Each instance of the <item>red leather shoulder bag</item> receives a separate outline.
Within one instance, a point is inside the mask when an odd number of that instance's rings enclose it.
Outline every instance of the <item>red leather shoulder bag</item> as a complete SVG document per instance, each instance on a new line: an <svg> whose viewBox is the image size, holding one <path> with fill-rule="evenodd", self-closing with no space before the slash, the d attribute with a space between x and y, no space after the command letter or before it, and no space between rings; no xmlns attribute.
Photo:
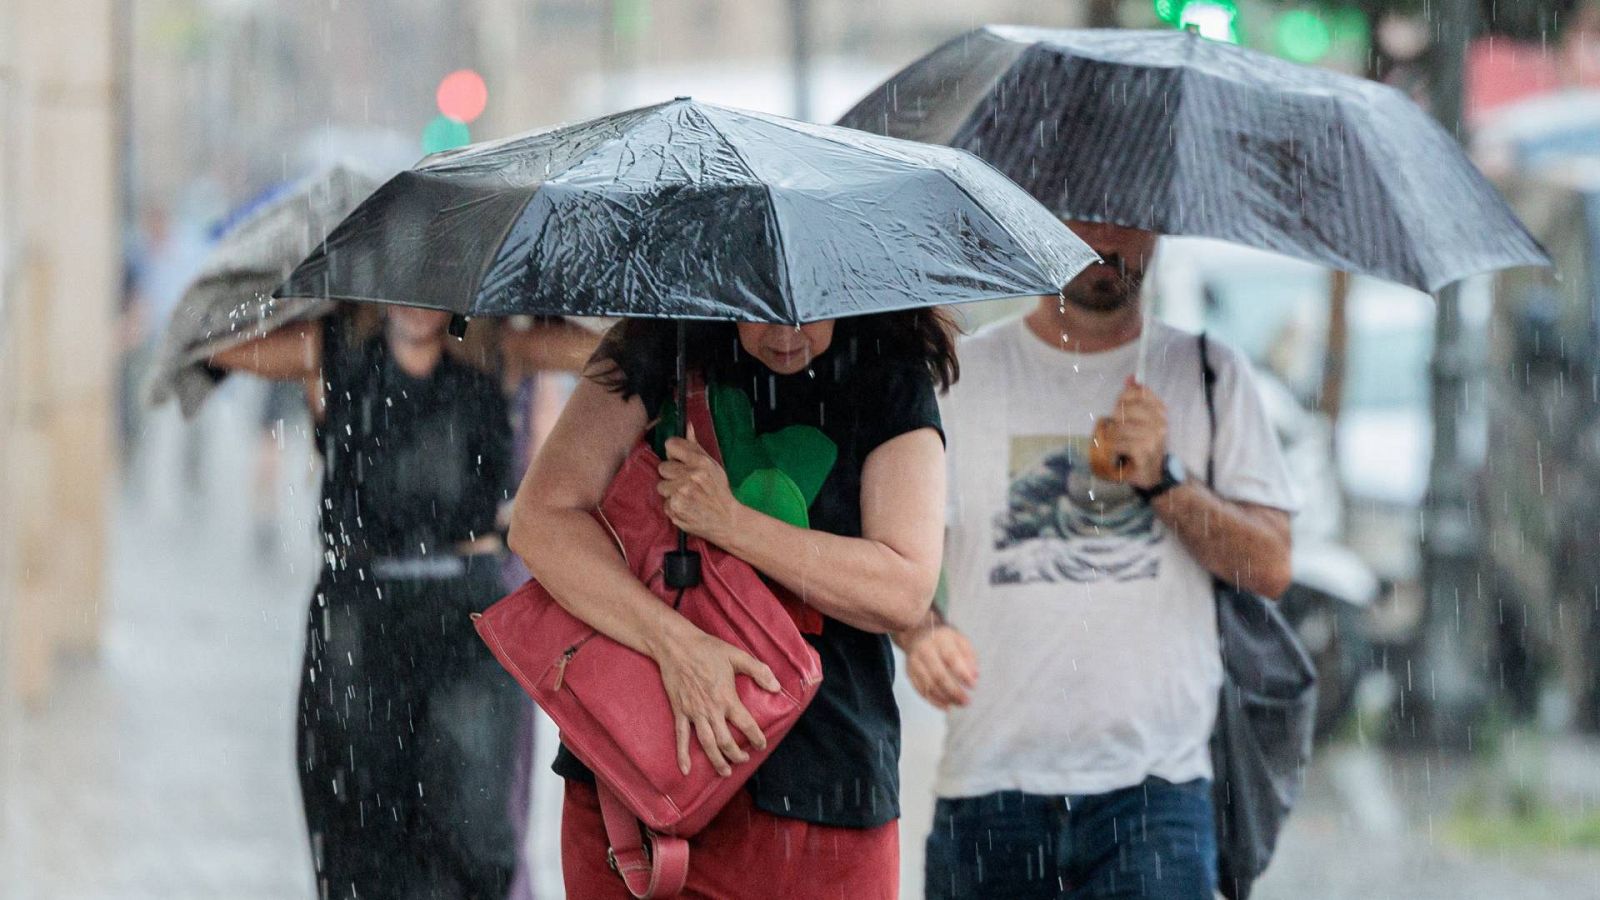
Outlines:
<svg viewBox="0 0 1600 900"><path fill-rule="evenodd" d="M766 751L756 751L735 731L750 760L734 766L731 777L719 777L697 742L691 742L692 766L688 776L678 771L673 714L655 661L601 634L562 608L544 587L533 579L476 618L476 629L495 656L559 727L563 743L595 774L611 851L610 860L636 898L671 897L680 891L687 874L689 839L718 814L798 719L817 691L822 679L820 658L802 637L790 614L753 567L703 540L691 537L690 548L701 553L702 583L679 594L664 584L662 570L664 554L676 548L677 535L657 492L659 458L644 440L631 452L609 487L595 516L609 530L630 570L655 594L704 631L742 649L770 667L783 689L774 695L740 675L737 694L768 740ZM687 410L698 441L721 461L703 388L691 392Z"/></svg>

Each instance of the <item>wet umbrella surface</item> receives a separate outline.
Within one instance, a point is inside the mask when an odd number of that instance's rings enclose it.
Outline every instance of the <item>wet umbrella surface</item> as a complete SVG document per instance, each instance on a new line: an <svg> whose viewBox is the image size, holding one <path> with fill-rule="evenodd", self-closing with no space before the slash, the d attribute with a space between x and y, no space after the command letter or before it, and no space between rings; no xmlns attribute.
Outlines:
<svg viewBox="0 0 1600 900"><path fill-rule="evenodd" d="M1181 31L1041 30L990 25L954 39L895 74L843 117L840 125L966 149L984 158L1064 218L1109 222L1158 232L1229 240L1432 291L1472 274L1521 265L1549 265L1549 259L1446 131L1399 91L1373 82L1292 63Z"/></svg>
<svg viewBox="0 0 1600 900"><path fill-rule="evenodd" d="M1095 256L1045 209L987 165L966 153L683 99L436 155L391 180L350 216L280 289L279 295L396 302L446 309L464 315L544 314L723 319L794 324L835 317L1014 296L1054 294Z"/></svg>

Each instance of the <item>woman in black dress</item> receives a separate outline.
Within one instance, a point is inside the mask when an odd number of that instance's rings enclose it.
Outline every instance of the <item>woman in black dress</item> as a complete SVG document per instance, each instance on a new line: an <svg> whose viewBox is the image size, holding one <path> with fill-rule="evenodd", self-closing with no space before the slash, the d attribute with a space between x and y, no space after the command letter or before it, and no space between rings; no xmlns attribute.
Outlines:
<svg viewBox="0 0 1600 900"><path fill-rule="evenodd" d="M509 806L517 732L525 699L477 638L468 616L501 597L499 514L514 482L508 407L495 377L454 353L445 313L395 306L384 315L381 333L366 334L348 315L291 326L213 357L212 365L305 384L324 467L320 506L323 564L309 611L300 689L297 763L320 896L334 898L503 898L519 852ZM565 344L583 338L555 325L545 346L523 338L520 352L572 356Z"/></svg>

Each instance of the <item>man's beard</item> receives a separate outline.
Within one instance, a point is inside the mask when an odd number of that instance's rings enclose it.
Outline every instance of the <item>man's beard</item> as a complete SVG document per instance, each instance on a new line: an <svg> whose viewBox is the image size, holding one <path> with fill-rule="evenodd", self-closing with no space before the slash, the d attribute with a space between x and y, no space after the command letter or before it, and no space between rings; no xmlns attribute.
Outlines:
<svg viewBox="0 0 1600 900"><path fill-rule="evenodd" d="M1123 258L1113 254L1104 259L1105 266L1113 270L1108 274L1102 266L1093 266L1064 287L1063 293L1067 301L1078 307L1091 312L1106 313L1117 311L1137 300L1141 291L1145 273L1143 269L1129 267Z"/></svg>

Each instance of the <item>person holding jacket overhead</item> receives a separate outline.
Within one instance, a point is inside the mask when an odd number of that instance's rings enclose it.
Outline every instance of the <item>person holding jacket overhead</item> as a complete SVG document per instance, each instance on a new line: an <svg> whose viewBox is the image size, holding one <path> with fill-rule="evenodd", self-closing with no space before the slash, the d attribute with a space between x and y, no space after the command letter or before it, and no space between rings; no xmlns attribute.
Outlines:
<svg viewBox="0 0 1600 900"><path fill-rule="evenodd" d="M510 814L517 732L527 700L478 639L468 616L501 597L499 518L513 482L510 417L498 380L490 372L497 350L447 336L448 313L395 306L292 324L211 357L210 365L304 385L323 467L320 510L323 563L308 611L297 724L297 766L319 896L326 898L504 898L520 851ZM551 323L532 335L505 336L502 347L534 367L576 368L594 342L575 326Z"/></svg>

